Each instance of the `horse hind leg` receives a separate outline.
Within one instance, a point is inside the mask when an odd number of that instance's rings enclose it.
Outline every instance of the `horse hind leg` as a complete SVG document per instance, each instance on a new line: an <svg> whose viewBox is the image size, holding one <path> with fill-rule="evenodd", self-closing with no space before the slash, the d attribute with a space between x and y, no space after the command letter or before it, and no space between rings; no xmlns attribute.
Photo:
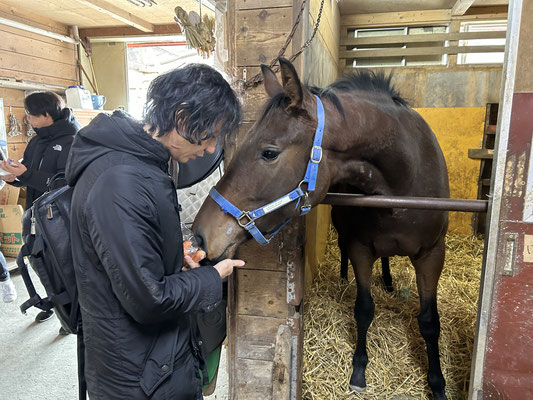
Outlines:
<svg viewBox="0 0 533 400"><path fill-rule="evenodd" d="M382 278L385 289L388 292L393 292L394 290L391 273L390 270L390 266L389 257L381 257L382 273Z"/></svg>
<svg viewBox="0 0 533 400"><path fill-rule="evenodd" d="M446 400L445 387L445 380L441 371L438 340L440 335L440 322L437 307L437 285L443 266L445 253L444 238L441 238L437 244L430 250L418 257L410 257L415 268L417 285L420 301L420 311L418 317L419 328L422 336L426 344L428 359L428 370L427 379L435 400Z"/></svg>
<svg viewBox="0 0 533 400"><path fill-rule="evenodd" d="M338 245L340 252L341 259L340 264L340 276L341 280L346 281L348 280L348 255L347 246L339 234L338 239Z"/></svg>
<svg viewBox="0 0 533 400"><path fill-rule="evenodd" d="M353 358L353 371L349 382L351 389L360 392L364 390L366 386L365 372L368 361L368 357L366 345L368 329L374 317L375 306L370 291L370 286L372 271L374 260L367 249L359 246L350 246L350 259L354 268L357 286L357 294L354 309L354 315L357 326L357 338L356 347Z"/></svg>

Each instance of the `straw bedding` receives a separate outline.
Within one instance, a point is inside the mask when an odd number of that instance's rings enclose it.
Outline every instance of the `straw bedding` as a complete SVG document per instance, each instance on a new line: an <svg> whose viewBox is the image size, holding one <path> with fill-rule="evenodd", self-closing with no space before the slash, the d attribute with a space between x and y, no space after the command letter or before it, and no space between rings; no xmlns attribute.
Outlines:
<svg viewBox="0 0 533 400"><path fill-rule="evenodd" d="M432 398L426 381L427 361L425 346L418 329L417 316L419 304L413 267L407 257L393 257L390 261L395 292L391 293L385 291L381 282L381 267L378 260L373 272L372 294L376 305L375 316L368 332L367 346L369 358L366 374L367 388L362 394L351 392L348 384L352 369L352 360L356 337L356 330L353 312L356 290L353 272L350 265L348 282L342 283L339 278L340 254L337 245L336 234L333 228L329 234L325 260L319 267L317 276L305 296L305 322L303 378L303 398L307 400L360 399L392 399L399 400ZM479 238L449 234L446 241L447 251L445 264L438 288L438 303L441 322L440 352L441 364L447 385L447 395L450 400L467 398L479 290L483 243Z"/></svg>

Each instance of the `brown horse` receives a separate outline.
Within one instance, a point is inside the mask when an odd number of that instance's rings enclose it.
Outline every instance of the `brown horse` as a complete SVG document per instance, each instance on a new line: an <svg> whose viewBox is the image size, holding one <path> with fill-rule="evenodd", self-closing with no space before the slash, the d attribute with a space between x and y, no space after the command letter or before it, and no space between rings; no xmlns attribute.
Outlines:
<svg viewBox="0 0 533 400"><path fill-rule="evenodd" d="M239 245L251 238L250 233L260 242L267 243L262 233L279 229L281 223L320 203L332 185L349 185L350 191L371 195L449 197L447 171L443 155L434 134L422 118L406 104L390 84L391 79L364 72L342 79L323 89L303 86L289 60L280 59L282 85L268 67L262 66L265 88L270 97L259 119L236 152L224 175L203 205L192 228L202 241L210 259L215 260L231 257ZM438 342L440 327L437 305L437 284L443 266L445 250L444 241L448 223L447 212L400 209L377 209L354 207L336 207L344 242L356 274L357 292L354 313L357 324L357 341L350 384L354 390L362 390L366 387L365 370L367 364L366 335L374 314L374 304L370 291L372 265L378 258L398 255L410 257L415 269L420 300L419 327L427 346L428 360L428 382L436 400L446 399L445 383L440 366ZM315 166L316 181L308 178ZM323 139L317 140L323 126Z"/></svg>

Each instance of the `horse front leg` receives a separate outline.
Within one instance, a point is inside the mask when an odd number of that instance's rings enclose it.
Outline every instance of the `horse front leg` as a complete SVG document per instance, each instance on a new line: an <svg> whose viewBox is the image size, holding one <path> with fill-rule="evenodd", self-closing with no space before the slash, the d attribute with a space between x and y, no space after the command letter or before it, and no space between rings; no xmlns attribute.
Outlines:
<svg viewBox="0 0 533 400"><path fill-rule="evenodd" d="M357 294L354 309L354 315L357 326L357 339L355 352L353 358L353 371L350 380L350 388L360 393L366 386L365 372L368 361L368 357L366 344L367 340L367 331L374 317L375 305L370 290L370 285L372 268L374 261L368 251L354 248L357 246L353 246L349 249L350 257L354 269L357 286Z"/></svg>
<svg viewBox="0 0 533 400"><path fill-rule="evenodd" d="M438 340L440 335L440 323L437 305L437 286L444 262L445 249L444 244L444 238L442 238L435 247L419 257L411 259L416 271L417 286L420 300L420 312L418 316L418 323L421 334L426 344L428 359L428 370L427 379L435 400L446 400L445 387L445 380L441 370Z"/></svg>

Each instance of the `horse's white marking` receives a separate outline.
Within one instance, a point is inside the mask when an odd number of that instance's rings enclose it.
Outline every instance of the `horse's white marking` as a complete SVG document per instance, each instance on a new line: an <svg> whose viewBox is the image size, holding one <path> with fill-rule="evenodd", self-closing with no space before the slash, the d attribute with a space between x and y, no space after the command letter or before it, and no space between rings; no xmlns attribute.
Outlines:
<svg viewBox="0 0 533 400"><path fill-rule="evenodd" d="M360 387L353 385L349 385L351 389L359 393L364 392L366 388L364 387Z"/></svg>
<svg viewBox="0 0 533 400"><path fill-rule="evenodd" d="M230 225L226 230L226 234L227 236L231 235L232 231L233 231L233 227Z"/></svg>

